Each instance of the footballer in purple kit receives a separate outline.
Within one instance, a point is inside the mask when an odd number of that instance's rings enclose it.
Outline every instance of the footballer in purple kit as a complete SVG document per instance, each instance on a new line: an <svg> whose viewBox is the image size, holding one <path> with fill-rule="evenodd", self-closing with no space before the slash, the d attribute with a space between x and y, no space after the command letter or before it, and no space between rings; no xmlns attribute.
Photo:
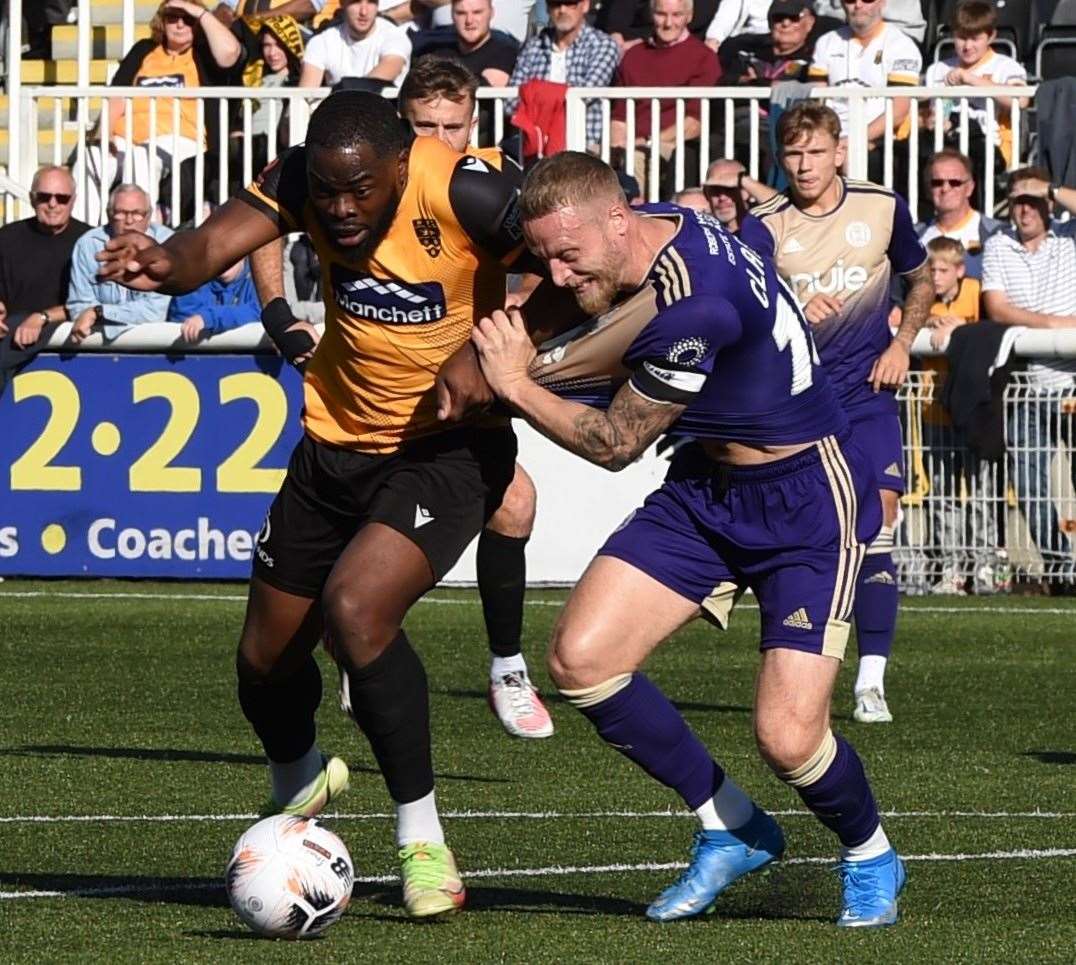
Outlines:
<svg viewBox="0 0 1076 965"><path fill-rule="evenodd" d="M779 159L790 181L789 189L755 208L744 218L740 237L757 250L773 258L782 277L790 285L803 306L823 364L849 418L856 442L870 455L878 481L884 516L882 530L868 549L858 580L854 610L859 659L853 716L859 722L882 723L893 720L885 698L884 672L892 647L898 611L898 582L892 552L904 482L902 435L895 392L907 377L911 344L928 317L933 297L929 265L905 202L891 190L872 183L842 178L837 172L845 159L837 114L819 102L804 101L782 114L778 127ZM909 286L899 331L893 336L888 325L891 272L906 276Z"/></svg>
<svg viewBox="0 0 1076 965"><path fill-rule="evenodd" d="M565 151L539 162L525 180L520 206L527 246L547 264L554 284L570 289L590 321L536 354L519 311L496 312L477 326L471 338L492 391L546 436L588 460L614 471L629 464L663 433L695 436L699 443L679 451L662 486L610 536L573 591L554 630L549 669L560 692L591 721L601 738L681 797L700 819L689 866L646 910L650 920L665 922L702 915L735 880L778 859L785 851L782 830L721 768L665 695L639 670L649 654L674 631L701 614L722 626L740 587L752 588L762 610L761 663L754 715L761 756L840 840L843 902L838 925L868 927L894 923L905 869L886 837L862 763L850 744L830 729L830 700L848 635L855 579L866 548L881 527L881 512L870 458L852 442L847 419L817 359L808 325L771 262L729 235L713 217L670 205L628 206L612 169L589 155Z"/></svg>

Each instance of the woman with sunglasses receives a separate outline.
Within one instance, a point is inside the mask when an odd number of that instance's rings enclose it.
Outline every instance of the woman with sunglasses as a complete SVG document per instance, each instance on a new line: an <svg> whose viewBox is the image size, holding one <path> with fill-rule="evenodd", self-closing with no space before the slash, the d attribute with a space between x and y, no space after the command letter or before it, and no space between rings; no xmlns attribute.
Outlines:
<svg viewBox="0 0 1076 965"><path fill-rule="evenodd" d="M76 183L83 186L86 220L95 225L101 221L101 182L108 190L122 173L128 153L133 160L133 181L146 187L152 197L161 178L217 141L214 131L218 113L213 104L205 104L205 127L199 140L197 126L197 102L192 99L178 99L178 128L176 124L175 99L156 96L139 96L131 99L129 120L124 97L108 99L108 145L93 144L74 166ZM161 4L150 24L151 38L136 42L124 57L112 81L113 86L145 88L150 93L163 89L221 85L229 83L229 72L239 65L244 51L234 34L202 5L191 0L167 0Z"/></svg>

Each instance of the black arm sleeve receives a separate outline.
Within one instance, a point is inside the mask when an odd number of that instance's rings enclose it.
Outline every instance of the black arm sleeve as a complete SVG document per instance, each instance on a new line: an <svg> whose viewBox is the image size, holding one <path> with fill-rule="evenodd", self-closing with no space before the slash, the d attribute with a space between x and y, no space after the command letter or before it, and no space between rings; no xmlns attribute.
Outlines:
<svg viewBox="0 0 1076 965"><path fill-rule="evenodd" d="M121 61L111 82L111 86L133 86L137 71L149 53L155 46L154 42L147 38L135 42Z"/></svg>
<svg viewBox="0 0 1076 965"><path fill-rule="evenodd" d="M514 176L509 169L515 167L507 158L504 163L505 171L499 171L490 164L476 157L464 156L457 163L449 183L449 201L456 220L475 245L497 259L509 263L515 261L522 247L523 239L518 204L520 177L517 169Z"/></svg>

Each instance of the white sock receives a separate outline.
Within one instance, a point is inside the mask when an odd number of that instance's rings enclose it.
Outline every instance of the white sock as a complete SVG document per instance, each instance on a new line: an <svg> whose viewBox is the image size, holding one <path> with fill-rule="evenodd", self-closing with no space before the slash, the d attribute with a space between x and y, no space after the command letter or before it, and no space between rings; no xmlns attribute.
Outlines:
<svg viewBox="0 0 1076 965"><path fill-rule="evenodd" d="M695 811L705 830L732 830L742 827L752 818L755 806L753 802L730 778L726 777L713 797L707 801Z"/></svg>
<svg viewBox="0 0 1076 965"><path fill-rule="evenodd" d="M426 842L444 845L444 836L437 810L435 799L435 791L431 790L427 795L415 801L404 804L396 803L396 832L397 846L402 847L407 844L417 842Z"/></svg>
<svg viewBox="0 0 1076 965"><path fill-rule="evenodd" d="M878 655L866 655L860 657L854 691L857 694L872 688L877 688L884 696L884 676L888 658Z"/></svg>
<svg viewBox="0 0 1076 965"><path fill-rule="evenodd" d="M311 793L323 767L323 757L316 743L301 757L295 761L284 763L269 761L273 798L277 805L284 807L301 801Z"/></svg>
<svg viewBox="0 0 1076 965"><path fill-rule="evenodd" d="M490 678L494 681L498 681L505 675L511 673L527 674L527 665L521 653L506 657L491 655Z"/></svg>
<svg viewBox="0 0 1076 965"><path fill-rule="evenodd" d="M840 852L840 860L853 861L865 861L873 858L877 858L891 849L891 845L880 823L876 830L869 839L860 845L851 848L841 847Z"/></svg>

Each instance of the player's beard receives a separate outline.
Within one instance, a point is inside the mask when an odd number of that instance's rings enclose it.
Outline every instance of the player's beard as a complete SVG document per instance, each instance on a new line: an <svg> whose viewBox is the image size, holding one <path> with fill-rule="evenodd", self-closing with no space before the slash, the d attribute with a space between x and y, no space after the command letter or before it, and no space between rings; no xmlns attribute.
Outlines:
<svg viewBox="0 0 1076 965"><path fill-rule="evenodd" d="M366 237L360 245L350 249L349 258L354 261L364 260L371 255L384 238L391 226L400 205L401 197L399 193L395 192L380 214L377 221L372 225Z"/></svg>
<svg viewBox="0 0 1076 965"><path fill-rule="evenodd" d="M592 272L584 289L574 290L573 293L579 307L591 316L601 315L608 311L619 292L620 263L618 257L606 246L600 267Z"/></svg>

